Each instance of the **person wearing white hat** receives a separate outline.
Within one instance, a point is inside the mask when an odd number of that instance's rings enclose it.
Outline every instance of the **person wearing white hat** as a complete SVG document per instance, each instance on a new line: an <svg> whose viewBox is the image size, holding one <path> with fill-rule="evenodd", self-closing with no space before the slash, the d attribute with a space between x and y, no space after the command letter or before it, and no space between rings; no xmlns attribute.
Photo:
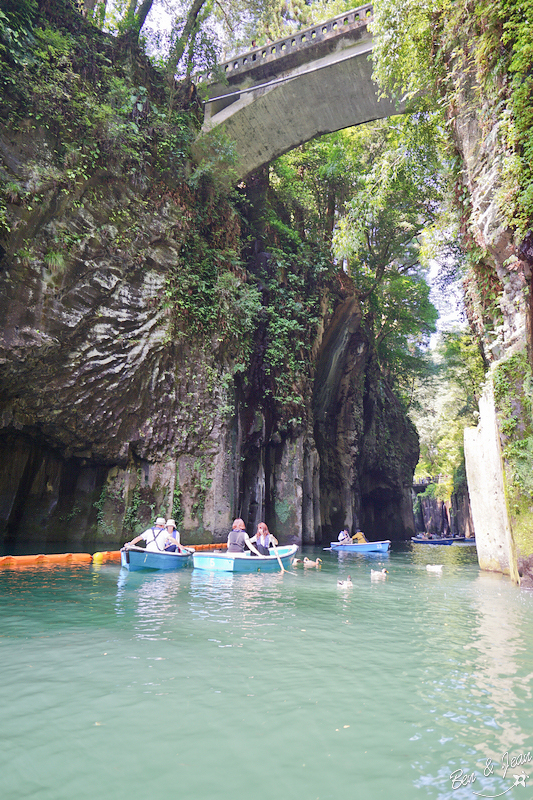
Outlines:
<svg viewBox="0 0 533 800"><path fill-rule="evenodd" d="M153 527L150 528L130 541L125 543L124 547L128 548L136 545L139 541L144 540L146 544L146 550L150 551L161 552L165 551L165 545L168 538L168 534L164 517L158 517Z"/></svg>
<svg viewBox="0 0 533 800"><path fill-rule="evenodd" d="M187 553L191 552L181 545L179 532L175 526L175 521L172 519L167 519L165 525L168 538L164 548L166 552L172 552Z"/></svg>

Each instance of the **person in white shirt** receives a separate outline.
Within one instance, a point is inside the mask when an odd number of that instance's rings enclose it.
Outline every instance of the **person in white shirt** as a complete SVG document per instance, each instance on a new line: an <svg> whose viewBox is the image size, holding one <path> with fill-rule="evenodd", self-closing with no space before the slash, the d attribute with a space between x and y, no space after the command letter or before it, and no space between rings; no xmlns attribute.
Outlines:
<svg viewBox="0 0 533 800"><path fill-rule="evenodd" d="M346 528L340 532L338 536L338 540L340 544L350 544L352 543L352 539L348 531Z"/></svg>
<svg viewBox="0 0 533 800"><path fill-rule="evenodd" d="M147 530L130 541L125 543L124 547L128 548L136 545L139 541L144 540L146 544L146 550L154 552L164 552L167 540L171 538L165 526L165 517L158 517L153 527Z"/></svg>

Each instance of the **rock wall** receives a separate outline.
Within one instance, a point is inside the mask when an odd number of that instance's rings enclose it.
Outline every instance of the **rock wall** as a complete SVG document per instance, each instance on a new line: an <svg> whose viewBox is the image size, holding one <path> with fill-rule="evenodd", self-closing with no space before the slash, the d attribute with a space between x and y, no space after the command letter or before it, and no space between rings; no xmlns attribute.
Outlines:
<svg viewBox="0 0 533 800"><path fill-rule="evenodd" d="M177 158L173 173L166 161L173 161L161 115L150 119L146 92L157 83L147 64L133 66L110 39L71 12L64 60L56 62L53 45L47 67L55 83L37 115L55 115L37 123L32 79L24 74L19 97L0 98L12 112L0 121L0 179L4 215L0 229L0 541L6 549L113 546L144 530L158 513L179 518L184 542L224 540L234 516L243 516L250 531L263 518L281 541L328 542L341 526L363 525L369 535L406 538L414 531L406 495L418 456L418 437L374 366L356 298L341 285L334 271L320 285L302 276L303 292L315 292L320 312L305 334L307 350L300 356L307 370L293 389L298 402L275 400L275 378L264 366L268 344L268 284L288 282L282 269L269 271L268 239L250 246L249 220L261 216L253 200L240 214L210 180L187 181L188 165ZM91 120L111 65L119 78L110 82L109 103ZM71 130L86 138L67 142L59 133L66 117ZM75 37L79 39L81 72L76 73ZM173 148L184 145L179 137L169 139Z"/></svg>
<svg viewBox="0 0 533 800"><path fill-rule="evenodd" d="M461 490L453 493L450 500L441 500L434 496L419 496L419 507L415 514L415 523L417 531L430 533L442 536L464 536L469 537L474 536L474 527L471 510L468 490L465 485Z"/></svg>
<svg viewBox="0 0 533 800"><path fill-rule="evenodd" d="M505 106L511 79L509 75L494 75L483 87L478 81L480 73L475 71L469 43L461 42L463 62L469 70L459 68L458 49L450 55L450 66L455 68L455 98L449 113L455 144L462 163L460 179L470 201L464 211L464 237L468 248L475 249L476 255L465 283L468 319L480 342L487 365L491 367L483 400L480 404L480 420L478 428L465 431L465 450L468 484L480 566L485 569L504 572L517 582L521 582L522 564L532 561L533 543L527 536L519 553L516 546L518 526L508 513L508 492L502 448L503 435L494 402L492 383L492 371L514 354L528 349L531 359L531 231L521 243L517 243L515 233L506 222L506 199L510 190L509 169L510 158L523 157L509 152L502 128L505 124L501 111ZM523 504L530 507L531 499L522 497ZM523 418L520 424L527 428L530 420Z"/></svg>
<svg viewBox="0 0 533 800"><path fill-rule="evenodd" d="M465 455L468 483L470 492L478 558L481 568L491 571L497 571L510 575L513 580L519 583L516 562L516 557L512 533L508 515L498 428L492 390L489 383L480 404L480 422L476 429L465 429Z"/></svg>
<svg viewBox="0 0 533 800"><path fill-rule="evenodd" d="M315 386L302 416L308 421L301 430L282 429L259 397L244 396L234 365L238 352L192 332L177 332L165 301L169 277L177 269L180 247L190 234L193 204L181 199L142 198L118 176L94 178L70 205L50 195L44 210L28 218L20 208L21 225L6 244L0 277L1 443L4 453L0 492L0 525L5 547L88 546L123 541L146 527L156 512L181 516L185 541L224 539L233 517L242 514L251 529L263 518L282 539L310 543L326 541L343 526L363 525L370 535L405 538L414 528L404 495L417 459L417 437L392 394L384 389L373 369L356 299L339 296L332 319L324 318L310 384ZM76 242L57 267L45 257L58 232ZM4 147L24 178L24 151L4 136ZM20 254L20 229L34 233L31 258ZM133 217L144 233L134 245L123 243ZM233 246L238 225L230 216L219 234Z"/></svg>

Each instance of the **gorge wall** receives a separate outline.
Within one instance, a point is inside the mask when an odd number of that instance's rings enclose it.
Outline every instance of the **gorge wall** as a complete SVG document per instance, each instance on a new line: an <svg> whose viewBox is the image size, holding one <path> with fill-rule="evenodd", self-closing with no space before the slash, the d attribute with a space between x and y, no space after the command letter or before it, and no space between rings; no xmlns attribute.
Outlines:
<svg viewBox="0 0 533 800"><path fill-rule="evenodd" d="M282 542L326 543L342 526L362 526L370 537L404 539L415 533L409 490L418 456L418 435L378 373L357 300L333 265L319 274L312 257L287 250L284 263L270 252L273 239L253 236L253 211L228 198L207 179L192 180L186 158L177 158L180 140L151 109L157 101L157 77L147 64L115 49L113 41L77 17L67 15L42 34L46 59L25 76L11 62L1 104L0 171L4 215L0 241L0 450L0 538L6 551L114 545L144 530L158 513L177 517L184 543L225 539L233 517L242 515L250 532L262 518ZM179 113L195 92L185 86ZM280 342L278 363L272 355L275 342ZM298 369L289 366L297 353Z"/></svg>
<svg viewBox="0 0 533 800"><path fill-rule="evenodd" d="M448 80L454 79L447 89L452 100L448 109L449 122L461 167L458 178L458 194L468 198L463 204L463 238L472 256L465 282L467 316L482 348L487 369L486 384L481 404L478 428L465 430L465 453L467 477L480 567L503 572L522 585L533 586L533 519L531 502L533 483L530 473L532 439L531 390L528 377L531 373L531 230L519 232L508 220L522 187L516 178L516 165L523 155L515 137L514 147L508 134L512 125L517 123L510 98L512 79L508 71L509 63L504 57L489 77L472 55L472 41L482 48L484 31L501 38L501 20L492 19L489 28L478 27L474 17L466 17L453 51L447 50Z"/></svg>

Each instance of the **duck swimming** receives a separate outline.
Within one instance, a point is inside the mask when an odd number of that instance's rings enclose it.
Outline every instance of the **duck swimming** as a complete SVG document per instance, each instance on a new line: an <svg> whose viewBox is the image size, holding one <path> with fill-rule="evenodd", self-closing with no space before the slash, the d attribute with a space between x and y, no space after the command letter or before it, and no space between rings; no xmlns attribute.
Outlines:
<svg viewBox="0 0 533 800"><path fill-rule="evenodd" d="M315 560L310 560L309 558L305 557L304 556L303 562L304 566L309 567L318 567L322 562L322 561L319 557Z"/></svg>
<svg viewBox="0 0 533 800"><path fill-rule="evenodd" d="M438 573L442 572L443 568L443 565L433 565L428 564L426 567L427 571L432 572Z"/></svg>
<svg viewBox="0 0 533 800"><path fill-rule="evenodd" d="M352 580L350 575L348 575L346 580L340 580L340 578L337 582L337 587L340 588L351 588L353 585Z"/></svg>
<svg viewBox="0 0 533 800"><path fill-rule="evenodd" d="M375 570L371 569L371 580L375 580L386 579L386 575L388 575L388 569L387 571L385 567L381 570Z"/></svg>

